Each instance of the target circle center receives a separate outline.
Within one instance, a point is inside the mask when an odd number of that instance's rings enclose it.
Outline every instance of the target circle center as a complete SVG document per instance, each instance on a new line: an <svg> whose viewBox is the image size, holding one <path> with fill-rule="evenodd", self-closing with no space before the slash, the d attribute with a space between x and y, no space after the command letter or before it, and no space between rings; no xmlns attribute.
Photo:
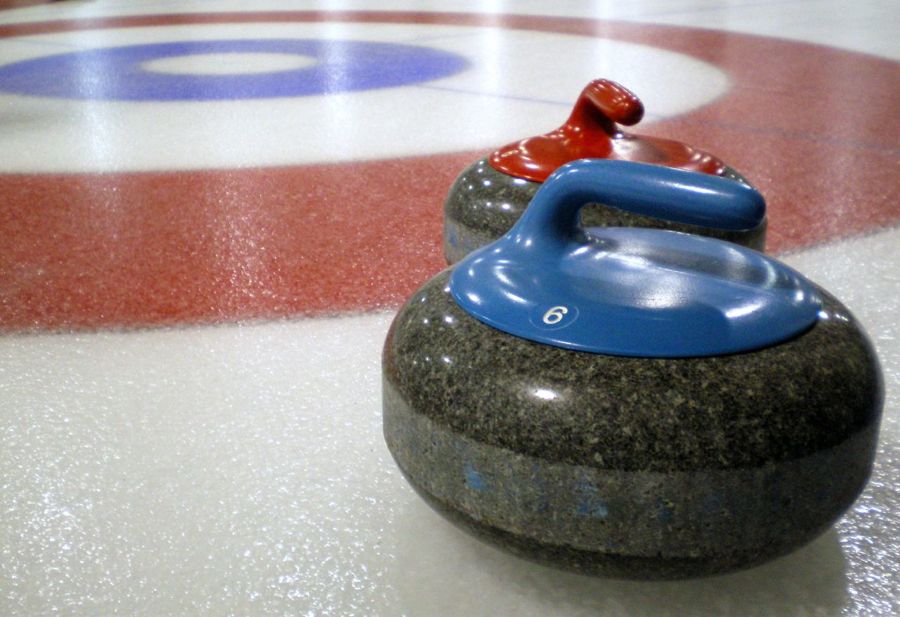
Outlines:
<svg viewBox="0 0 900 617"><path fill-rule="evenodd" d="M142 70L154 73L181 75L239 75L283 72L309 68L318 64L319 60L307 55L284 53L242 52L225 52L221 53L203 53L161 58L144 62L139 65Z"/></svg>

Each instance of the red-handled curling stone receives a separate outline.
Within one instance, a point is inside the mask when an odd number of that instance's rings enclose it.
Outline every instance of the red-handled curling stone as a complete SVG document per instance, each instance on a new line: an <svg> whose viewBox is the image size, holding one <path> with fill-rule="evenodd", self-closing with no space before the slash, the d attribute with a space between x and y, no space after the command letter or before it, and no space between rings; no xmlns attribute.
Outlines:
<svg viewBox="0 0 900 617"><path fill-rule="evenodd" d="M560 166L579 159L607 159L649 163L728 178L748 185L741 175L712 154L678 141L627 133L619 125L632 126L641 121L645 107L635 94L617 83L604 79L598 79L585 86L565 124L549 133L524 139L502 147L468 167L453 184L445 203L444 232L444 252L449 263L454 263L475 249L497 239L514 225L543 182ZM585 227L628 226L663 228L720 238L760 250L764 249L766 222L745 230L723 230L713 226L678 224L600 204L593 204L583 210L582 219Z"/></svg>

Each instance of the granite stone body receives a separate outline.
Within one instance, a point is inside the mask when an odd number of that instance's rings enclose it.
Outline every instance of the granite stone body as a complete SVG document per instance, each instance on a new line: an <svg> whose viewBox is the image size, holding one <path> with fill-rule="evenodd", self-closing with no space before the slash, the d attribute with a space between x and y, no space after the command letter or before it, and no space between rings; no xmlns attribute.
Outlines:
<svg viewBox="0 0 900 617"><path fill-rule="evenodd" d="M883 397L880 373L872 347L848 310L824 290L821 318L808 331L784 343L756 351L716 357L674 359L619 357L573 351L526 341L491 328L462 311L449 293L449 270L428 282L399 312L388 335L383 355L384 431L388 447L408 481L434 508L462 527L518 555L585 573L635 578L675 578L718 573L754 565L794 550L822 532L848 508L865 485L873 460Z"/></svg>
<svg viewBox="0 0 900 617"><path fill-rule="evenodd" d="M496 240L512 228L540 187L541 183L513 177L495 170L484 157L465 169L454 183L445 202L444 221L444 254L449 264L455 263L474 250ZM601 227L610 226L660 228L713 237L729 241L762 251L765 245L766 221L751 230L729 231L672 222L635 214L601 204L591 204L582 209L582 223L584 227ZM748 185L747 181L733 169L727 168L725 176Z"/></svg>

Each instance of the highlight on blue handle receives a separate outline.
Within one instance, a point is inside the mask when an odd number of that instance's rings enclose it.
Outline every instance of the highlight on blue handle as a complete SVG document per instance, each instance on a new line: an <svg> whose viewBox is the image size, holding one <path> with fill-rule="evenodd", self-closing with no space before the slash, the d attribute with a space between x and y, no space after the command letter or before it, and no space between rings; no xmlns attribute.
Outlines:
<svg viewBox="0 0 900 617"><path fill-rule="evenodd" d="M696 357L748 351L783 342L815 324L822 303L812 283L780 262L732 243L677 232L638 228L592 228L589 234L579 225L579 209L590 203L602 203L633 212L675 221L725 229L743 229L760 224L766 207L758 191L727 179L651 165L621 161L583 160L564 165L547 179L515 226L501 239L467 256L451 272L450 293L465 311L493 328L540 343L588 352L641 357Z"/></svg>
<svg viewBox="0 0 900 617"><path fill-rule="evenodd" d="M604 159L581 159L562 166L552 174L537 192L523 217L521 228L537 230L551 240L565 237L579 226L578 211L588 203L601 203L634 213L670 221L724 230L745 230L755 228L763 222L766 210L765 200L759 192L744 184L723 177L648 164Z"/></svg>

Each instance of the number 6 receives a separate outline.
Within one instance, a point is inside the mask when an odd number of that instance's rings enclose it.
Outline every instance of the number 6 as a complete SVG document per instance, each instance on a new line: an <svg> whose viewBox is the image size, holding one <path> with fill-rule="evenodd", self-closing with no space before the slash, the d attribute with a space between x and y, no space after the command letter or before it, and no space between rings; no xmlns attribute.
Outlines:
<svg viewBox="0 0 900 617"><path fill-rule="evenodd" d="M554 306L547 311L543 316L542 320L545 324L554 325L559 323L570 310L565 306Z"/></svg>

